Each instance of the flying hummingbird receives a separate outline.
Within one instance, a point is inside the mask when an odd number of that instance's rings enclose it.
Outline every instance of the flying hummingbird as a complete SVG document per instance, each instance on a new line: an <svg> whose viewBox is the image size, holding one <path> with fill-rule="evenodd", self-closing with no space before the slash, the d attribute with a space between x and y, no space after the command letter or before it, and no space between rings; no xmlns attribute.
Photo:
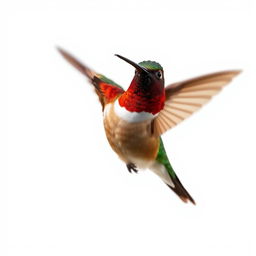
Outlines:
<svg viewBox="0 0 256 256"><path fill-rule="evenodd" d="M206 103L237 75L241 72L238 70L224 71L210 74L171 84L166 87L164 85L164 72L162 66L158 63L154 61L143 61L138 64L120 55L115 55L135 68L135 74L128 89L126 91L120 86L108 78L94 71L80 62L71 55L62 49L58 48L63 57L83 74L87 77L94 87L102 106L103 116L103 121L107 139L112 148L126 165L129 172L136 172L140 169L150 169L160 177L166 185L176 193L182 201L195 204L194 200L183 186L173 169L167 156L161 136L164 133L188 117Z"/></svg>

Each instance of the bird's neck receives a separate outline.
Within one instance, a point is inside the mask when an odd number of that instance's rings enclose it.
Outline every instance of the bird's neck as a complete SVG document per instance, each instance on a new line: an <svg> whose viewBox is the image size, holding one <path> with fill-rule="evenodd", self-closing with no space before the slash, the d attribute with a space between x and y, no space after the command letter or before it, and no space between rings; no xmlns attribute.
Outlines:
<svg viewBox="0 0 256 256"><path fill-rule="evenodd" d="M118 100L120 106L131 112L146 112L150 113L154 115L158 113L162 110L164 106L165 96L165 92L164 88L159 88L155 86L151 86L146 88L140 86L134 81L133 80L128 90L123 93Z"/></svg>

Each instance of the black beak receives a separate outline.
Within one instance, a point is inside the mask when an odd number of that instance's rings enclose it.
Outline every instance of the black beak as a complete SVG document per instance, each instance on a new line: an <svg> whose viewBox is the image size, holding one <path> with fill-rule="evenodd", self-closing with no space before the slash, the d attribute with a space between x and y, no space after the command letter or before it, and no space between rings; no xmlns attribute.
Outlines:
<svg viewBox="0 0 256 256"><path fill-rule="evenodd" d="M120 55L116 54L114 55L125 61L131 65L137 69L135 70L141 71L139 72L144 72L148 74L149 74L148 70L134 62Z"/></svg>

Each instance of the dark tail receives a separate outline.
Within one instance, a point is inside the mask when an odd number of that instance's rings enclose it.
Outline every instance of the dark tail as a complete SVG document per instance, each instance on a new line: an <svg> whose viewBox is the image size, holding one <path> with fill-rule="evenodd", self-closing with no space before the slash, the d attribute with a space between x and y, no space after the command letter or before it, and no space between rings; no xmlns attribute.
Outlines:
<svg viewBox="0 0 256 256"><path fill-rule="evenodd" d="M177 174L175 178L172 178L172 181L175 187L171 187L170 185L166 184L169 188L173 190L180 198L183 202L187 203L189 201L195 205L196 205L195 201L194 200L191 196L183 186L179 179L178 180Z"/></svg>

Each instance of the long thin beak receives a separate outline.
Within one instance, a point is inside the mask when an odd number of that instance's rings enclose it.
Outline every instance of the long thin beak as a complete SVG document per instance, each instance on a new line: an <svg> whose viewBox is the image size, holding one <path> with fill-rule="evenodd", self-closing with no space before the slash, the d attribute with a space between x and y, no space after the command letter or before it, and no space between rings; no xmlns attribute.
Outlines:
<svg viewBox="0 0 256 256"><path fill-rule="evenodd" d="M148 74L149 72L145 68L130 60L118 54L115 54L115 56L116 56L128 63L134 67L139 71L144 72Z"/></svg>

